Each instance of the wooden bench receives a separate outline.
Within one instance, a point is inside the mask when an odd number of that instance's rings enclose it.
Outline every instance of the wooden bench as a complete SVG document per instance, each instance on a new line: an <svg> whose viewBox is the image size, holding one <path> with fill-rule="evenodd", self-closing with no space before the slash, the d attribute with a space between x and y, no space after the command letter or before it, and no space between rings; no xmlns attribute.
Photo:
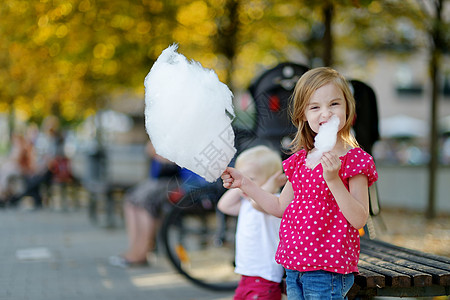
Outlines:
<svg viewBox="0 0 450 300"><path fill-rule="evenodd" d="M361 238L361 252L358 266L359 270L359 274L355 276L355 283L348 294L348 299L369 299L375 296L406 297L420 297L450 295L450 258L422 252L393 245L382 241L365 238Z"/></svg>

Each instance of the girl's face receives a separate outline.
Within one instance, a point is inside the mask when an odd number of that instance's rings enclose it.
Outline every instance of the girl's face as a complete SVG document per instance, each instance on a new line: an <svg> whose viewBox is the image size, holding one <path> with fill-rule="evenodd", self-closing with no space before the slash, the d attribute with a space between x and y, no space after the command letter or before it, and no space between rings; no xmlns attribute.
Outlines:
<svg viewBox="0 0 450 300"><path fill-rule="evenodd" d="M311 129L316 133L318 133L320 126L328 121L332 115L336 115L340 120L338 131L342 129L345 124L346 118L346 103L344 95L341 89L339 89L334 83L329 83L319 88L313 93L305 110L305 121L307 121Z"/></svg>

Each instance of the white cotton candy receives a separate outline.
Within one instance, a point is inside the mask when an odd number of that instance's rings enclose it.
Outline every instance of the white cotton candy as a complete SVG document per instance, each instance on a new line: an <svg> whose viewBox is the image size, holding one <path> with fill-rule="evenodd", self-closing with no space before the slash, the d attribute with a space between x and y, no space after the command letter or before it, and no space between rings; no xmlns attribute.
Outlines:
<svg viewBox="0 0 450 300"><path fill-rule="evenodd" d="M214 71L203 67L197 61L188 61L185 56L177 53L177 45L172 45L163 51L152 67L145 79L145 124L147 132L158 154L198 174L210 182L217 180L229 164L236 151L234 144L234 134L231 123L234 112L232 104L232 93L226 85L219 81L218 77Z"/></svg>
<svg viewBox="0 0 450 300"><path fill-rule="evenodd" d="M308 154L307 159L307 166L311 168L315 166L321 158L324 153L329 151L333 149L336 143L339 124L339 118L334 114L326 123L319 127L319 131L315 138L315 144L314 142L315 150Z"/></svg>

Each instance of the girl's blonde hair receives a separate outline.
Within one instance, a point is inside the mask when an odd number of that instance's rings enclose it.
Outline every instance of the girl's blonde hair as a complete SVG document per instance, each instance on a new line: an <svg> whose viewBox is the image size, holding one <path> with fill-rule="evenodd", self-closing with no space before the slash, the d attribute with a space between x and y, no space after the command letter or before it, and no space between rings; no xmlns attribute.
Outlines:
<svg viewBox="0 0 450 300"><path fill-rule="evenodd" d="M269 178L277 172L282 170L282 162L280 154L268 147L263 145L259 145L248 149L242 152L236 159L235 165L236 169L240 169L246 164L250 163L255 165L259 170L263 176L263 178L267 180Z"/></svg>
<svg viewBox="0 0 450 300"><path fill-rule="evenodd" d="M292 154L302 149L309 151L314 148L314 140L316 133L310 127L308 123L305 119L305 111L314 92L321 87L332 82L337 87L341 89L344 95L346 106L346 121L344 126L339 133L340 137L349 145L353 147L358 147L358 143L350 131L355 117L355 101L348 84L346 80L340 73L333 69L326 67L318 67L310 70L303 74L296 84L294 92L291 99L290 112L291 120L298 130L293 140L290 145L290 150Z"/></svg>

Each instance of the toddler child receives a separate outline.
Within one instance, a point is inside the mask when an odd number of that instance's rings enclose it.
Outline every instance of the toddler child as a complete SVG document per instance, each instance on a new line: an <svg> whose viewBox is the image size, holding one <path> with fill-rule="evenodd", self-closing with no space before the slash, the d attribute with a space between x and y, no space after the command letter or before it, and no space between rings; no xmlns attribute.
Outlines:
<svg viewBox="0 0 450 300"><path fill-rule="evenodd" d="M275 252L279 241L278 232L281 220L262 211L258 205L241 192L240 188L227 191L218 202L218 208L224 213L229 215L238 216L236 236L236 265L235 272L242 275L233 299L258 299L277 300L281 299L281 288L280 283L284 274L284 268L275 262ZM282 173L282 163L280 155L266 146L257 146L244 151L237 157L235 167L252 180L256 185L260 186L270 193L277 193L286 181L285 177Z"/></svg>

